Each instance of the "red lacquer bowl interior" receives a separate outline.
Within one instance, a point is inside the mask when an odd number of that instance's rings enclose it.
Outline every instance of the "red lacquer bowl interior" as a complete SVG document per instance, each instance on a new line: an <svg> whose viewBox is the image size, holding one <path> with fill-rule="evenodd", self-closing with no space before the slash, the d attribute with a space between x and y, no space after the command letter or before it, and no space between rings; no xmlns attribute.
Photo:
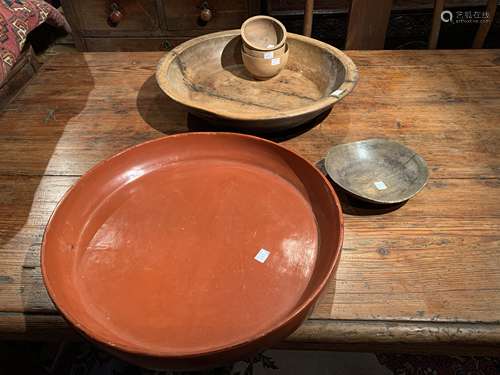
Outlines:
<svg viewBox="0 0 500 375"><path fill-rule="evenodd" d="M249 136L226 133L190 133L162 138L135 146L99 164L80 179L59 204L47 226L42 247L42 272L49 294L63 315L74 325L94 340L122 351L146 356L169 357L195 356L232 349L284 329L310 308L333 271L338 260L343 234L342 214L336 195L322 174L300 156L272 142Z"/></svg>

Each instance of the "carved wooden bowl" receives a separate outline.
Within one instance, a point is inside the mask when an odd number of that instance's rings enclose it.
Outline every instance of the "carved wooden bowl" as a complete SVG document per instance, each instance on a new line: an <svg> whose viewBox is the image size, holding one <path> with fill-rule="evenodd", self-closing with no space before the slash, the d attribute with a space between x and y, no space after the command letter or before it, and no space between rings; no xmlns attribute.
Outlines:
<svg viewBox="0 0 500 375"><path fill-rule="evenodd" d="M327 179L309 162L278 144L248 135L207 132L175 135L137 145L104 161L85 174L69 191L58 205L45 231L41 254L42 271L46 287L53 301L68 321L84 334L116 355L143 366L154 368L199 368L246 359L282 340L301 324L334 271L339 259L343 236L343 220L339 202Z"/></svg>
<svg viewBox="0 0 500 375"><path fill-rule="evenodd" d="M397 142L387 139L369 139L367 140L334 146L329 151L325 161L325 167L332 180L344 189L359 198L372 203L387 204L394 204L406 201L421 191L427 182L429 174L425 160L412 150Z"/></svg>
<svg viewBox="0 0 500 375"><path fill-rule="evenodd" d="M213 122L240 129L264 132L274 132L295 127L311 120L334 105L352 91L358 79L357 69L352 60L339 50L325 43L304 36L288 33L289 56L287 66L277 76L265 81L257 81L247 71L243 65L241 54L242 42L239 29L205 35L188 41L172 50L159 62L156 77L161 88L169 97L183 105L194 114L205 118Z"/></svg>

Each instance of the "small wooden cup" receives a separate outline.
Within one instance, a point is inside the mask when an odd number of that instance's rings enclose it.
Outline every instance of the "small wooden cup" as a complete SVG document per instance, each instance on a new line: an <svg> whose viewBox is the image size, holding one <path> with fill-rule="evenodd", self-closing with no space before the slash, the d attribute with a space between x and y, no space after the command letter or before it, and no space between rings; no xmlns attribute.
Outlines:
<svg viewBox="0 0 500 375"><path fill-rule="evenodd" d="M275 76L286 66L288 60L289 52L288 45L285 45L285 50L283 54L279 57L275 57L270 59L265 59L260 57L256 57L248 54L242 49L242 59L245 67L254 78L258 80L266 80Z"/></svg>

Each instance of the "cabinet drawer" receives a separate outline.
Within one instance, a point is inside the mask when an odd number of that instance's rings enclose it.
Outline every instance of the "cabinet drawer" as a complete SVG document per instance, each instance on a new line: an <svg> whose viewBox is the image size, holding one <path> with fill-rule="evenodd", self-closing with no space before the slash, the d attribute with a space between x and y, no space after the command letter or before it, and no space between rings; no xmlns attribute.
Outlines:
<svg viewBox="0 0 500 375"><path fill-rule="evenodd" d="M165 0L163 3L167 29L172 31L177 30L222 30L240 27L242 22L249 16L249 1L245 0L186 0L182 1L170 0ZM204 8L210 9L210 20L203 22L200 16Z"/></svg>
<svg viewBox="0 0 500 375"><path fill-rule="evenodd" d="M156 4L156 0L80 0L76 1L65 1L63 5L72 7L73 12L71 12L78 20L70 20L78 22L80 31L83 36L127 35L131 33L135 35L155 35L161 32L160 28L159 13ZM109 22L109 17L114 8L119 11L118 21L114 24Z"/></svg>

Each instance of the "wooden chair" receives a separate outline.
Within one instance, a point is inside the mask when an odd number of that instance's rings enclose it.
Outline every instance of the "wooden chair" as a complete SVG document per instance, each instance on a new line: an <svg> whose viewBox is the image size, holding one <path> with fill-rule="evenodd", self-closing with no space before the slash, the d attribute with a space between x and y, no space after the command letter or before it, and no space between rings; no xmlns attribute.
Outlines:
<svg viewBox="0 0 500 375"><path fill-rule="evenodd" d="M349 21L346 44L346 49L383 49L385 37L391 11L393 0L352 0L349 15ZM311 37L314 0L306 0L304 12L304 25L303 34Z"/></svg>
<svg viewBox="0 0 500 375"><path fill-rule="evenodd" d="M313 14L314 4L314 0L305 0L304 17L303 35L310 37L312 32L312 24Z"/></svg>
<svg viewBox="0 0 500 375"><path fill-rule="evenodd" d="M345 49L359 49L363 50L378 49L384 49L385 37L389 21L393 0L352 0L349 15L349 19ZM490 22L481 24L475 36L472 48L482 48L494 18L496 9L496 0L488 0L486 9L491 18ZM444 10L445 0L435 0L432 25L428 48L435 49L438 41L441 22L441 12ZM311 37L314 0L306 0L304 12L304 25L303 34Z"/></svg>

